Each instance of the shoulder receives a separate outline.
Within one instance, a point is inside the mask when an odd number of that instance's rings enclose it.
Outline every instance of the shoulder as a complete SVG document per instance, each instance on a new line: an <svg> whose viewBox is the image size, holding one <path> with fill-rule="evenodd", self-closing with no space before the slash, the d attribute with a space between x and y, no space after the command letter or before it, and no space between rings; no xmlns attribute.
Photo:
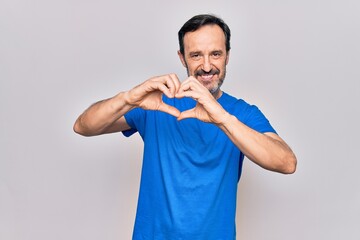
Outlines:
<svg viewBox="0 0 360 240"><path fill-rule="evenodd" d="M240 113L244 114L251 110L253 108L258 108L254 105L252 105L245 101L245 100L237 98L228 94L225 92L224 91L222 95L218 100L221 105L227 110L233 113Z"/></svg>
<svg viewBox="0 0 360 240"><path fill-rule="evenodd" d="M246 124L250 124L261 122L268 122L267 118L265 116L260 109L256 105L249 103L243 99L239 99L228 94L224 92L222 96L219 100L220 104L228 111L232 114L236 116L239 120Z"/></svg>

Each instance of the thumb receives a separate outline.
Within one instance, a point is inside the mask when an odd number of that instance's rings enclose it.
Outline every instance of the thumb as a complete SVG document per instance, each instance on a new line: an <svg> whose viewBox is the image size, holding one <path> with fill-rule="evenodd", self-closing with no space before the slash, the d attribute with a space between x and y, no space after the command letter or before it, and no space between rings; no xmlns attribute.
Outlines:
<svg viewBox="0 0 360 240"><path fill-rule="evenodd" d="M195 118L195 108L181 112L177 119L178 121L188 118Z"/></svg>
<svg viewBox="0 0 360 240"><path fill-rule="evenodd" d="M180 115L180 111L176 108L164 103L163 103L159 106L158 110L169 114L175 116L175 117L179 117Z"/></svg>

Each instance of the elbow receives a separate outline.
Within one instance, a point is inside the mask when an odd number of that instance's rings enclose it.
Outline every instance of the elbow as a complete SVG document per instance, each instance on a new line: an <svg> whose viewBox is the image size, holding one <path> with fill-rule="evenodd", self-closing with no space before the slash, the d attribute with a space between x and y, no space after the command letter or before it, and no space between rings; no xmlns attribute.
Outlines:
<svg viewBox="0 0 360 240"><path fill-rule="evenodd" d="M283 174L291 174L295 173L297 166L297 159L293 152L288 152L290 153L287 153L282 156L278 156L268 161L272 163L267 167L263 167L266 169L275 172Z"/></svg>
<svg viewBox="0 0 360 240"><path fill-rule="evenodd" d="M73 126L73 131L78 134L80 135L84 135L83 134L80 127L79 126L78 121L76 121Z"/></svg>
<svg viewBox="0 0 360 240"><path fill-rule="evenodd" d="M289 155L291 156L287 156L282 162L283 162L282 167L280 172L284 174L291 174L295 173L297 166L297 161L296 157L293 153Z"/></svg>
<svg viewBox="0 0 360 240"><path fill-rule="evenodd" d="M102 131L96 131L91 127L90 127L82 121L81 117L77 119L73 126L73 131L78 134L85 137L90 137L99 135L105 133Z"/></svg>
<svg viewBox="0 0 360 240"><path fill-rule="evenodd" d="M85 132L81 126L80 127L79 119L74 123L73 127L73 131L78 134L84 136L91 136L88 134L86 134L86 130Z"/></svg>

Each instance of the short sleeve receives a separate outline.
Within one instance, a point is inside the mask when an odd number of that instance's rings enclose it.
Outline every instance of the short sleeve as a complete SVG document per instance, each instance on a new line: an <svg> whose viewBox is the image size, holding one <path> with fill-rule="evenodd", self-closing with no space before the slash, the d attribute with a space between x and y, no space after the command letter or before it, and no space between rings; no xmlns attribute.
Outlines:
<svg viewBox="0 0 360 240"><path fill-rule="evenodd" d="M248 109L248 114L244 123L249 127L261 133L270 132L276 133L275 129L272 127L269 121L265 116L260 110L257 106L253 105L249 105L247 111Z"/></svg>
<svg viewBox="0 0 360 240"><path fill-rule="evenodd" d="M143 109L139 108L135 108L124 115L125 119L127 123L131 128L131 129L123 131L122 132L124 136L128 137L139 131L141 135L141 133L144 128L145 111Z"/></svg>

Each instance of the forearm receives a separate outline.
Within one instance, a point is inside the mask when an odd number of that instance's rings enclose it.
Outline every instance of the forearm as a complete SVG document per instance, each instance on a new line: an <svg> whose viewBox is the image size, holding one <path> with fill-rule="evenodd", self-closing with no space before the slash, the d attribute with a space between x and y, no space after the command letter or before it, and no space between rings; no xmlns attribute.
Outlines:
<svg viewBox="0 0 360 240"><path fill-rule="evenodd" d="M122 92L111 98L104 100L98 102L92 105L79 116L74 125L74 130L75 132L85 136L91 136L103 134L108 132L109 128L113 128L113 126L122 116L133 108L126 99L126 92ZM117 131L121 131L122 126L119 125L113 132Z"/></svg>
<svg viewBox="0 0 360 240"><path fill-rule="evenodd" d="M218 125L227 135L238 148L251 160L265 169L282 173L293 173L296 168L296 158L293 152L281 138L274 134L270 136L265 134L260 133L248 127L237 119L235 116L229 114L224 122Z"/></svg>

